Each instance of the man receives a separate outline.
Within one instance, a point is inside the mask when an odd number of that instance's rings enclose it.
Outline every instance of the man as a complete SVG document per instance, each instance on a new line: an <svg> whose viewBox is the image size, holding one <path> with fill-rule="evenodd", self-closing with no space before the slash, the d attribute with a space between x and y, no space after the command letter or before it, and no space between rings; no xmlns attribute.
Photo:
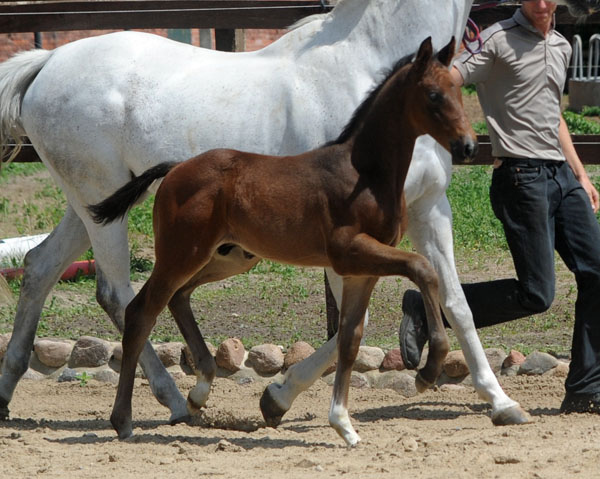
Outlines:
<svg viewBox="0 0 600 479"><path fill-rule="evenodd" d="M463 53L454 64L452 75L457 85L475 83L488 126L495 161L490 194L491 204L496 216L502 222L518 278L462 285L477 328L492 325L542 312L550 308L555 292L554 265L554 248L575 276L578 287L570 369L565 384L566 394L561 406L561 412L600 412L600 229L594 213L599 207L598 192L591 183L575 150L560 110L560 102L571 52L569 43L552 28L556 3L544 0L525 0L512 18L498 23L482 32L483 46L479 54ZM400 328L400 345L406 367L417 368L427 336L425 313L420 294L415 291L407 291L403 299L404 316Z"/></svg>

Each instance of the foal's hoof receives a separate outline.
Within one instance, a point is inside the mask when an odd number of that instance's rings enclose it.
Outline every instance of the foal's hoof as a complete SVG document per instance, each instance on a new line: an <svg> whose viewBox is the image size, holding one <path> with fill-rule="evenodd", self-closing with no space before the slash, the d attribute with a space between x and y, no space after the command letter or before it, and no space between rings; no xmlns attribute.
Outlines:
<svg viewBox="0 0 600 479"><path fill-rule="evenodd" d="M260 409L267 426L275 428L280 424L283 416L287 411L287 409L282 408L275 400L271 392L271 387L277 386L272 384L265 389L260 400Z"/></svg>
<svg viewBox="0 0 600 479"><path fill-rule="evenodd" d="M523 409L518 405L516 405L511 407L492 415L492 420L493 424L497 426L526 424L533 422L533 418Z"/></svg>
<svg viewBox="0 0 600 479"><path fill-rule="evenodd" d="M429 381L425 380L421 374L421 372L419 372L415 378L415 386L417 390L418 393L422 393L424 392L431 387L434 383Z"/></svg>
<svg viewBox="0 0 600 479"><path fill-rule="evenodd" d="M186 404L188 414L187 416L189 421L192 416L196 416L200 413L201 409L205 407L204 405L199 405L192 399L188 396Z"/></svg>

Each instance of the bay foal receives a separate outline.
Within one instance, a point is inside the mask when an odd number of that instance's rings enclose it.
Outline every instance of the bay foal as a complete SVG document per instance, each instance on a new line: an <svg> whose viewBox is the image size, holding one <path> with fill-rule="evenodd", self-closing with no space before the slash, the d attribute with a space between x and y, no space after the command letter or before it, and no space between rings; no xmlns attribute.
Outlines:
<svg viewBox="0 0 600 479"><path fill-rule="evenodd" d="M424 257L394 248L401 236L404 216L403 187L417 136L428 133L458 157L471 157L476 151L476 139L464 113L459 88L453 83L447 70L455 48L454 39L434 58L430 37L422 43L413 63L409 58L401 60L381 84L367 97L337 140L321 148L297 156L281 157L259 155L224 149L210 151L182 163L162 163L140 175L103 202L89 208L96 222L110 222L124 215L153 181L166 175L155 197L154 218L156 263L152 275L126 309L121 373L111 421L121 439L132 435L131 402L136 362L160 312L168 305L193 354L198 382L187 399L190 410L204 406L217 368L195 323L189 302L191 292L201 284L228 276L210 261L217 251L224 257L230 251L244 251L244 271L263 258L303 266L331 267L344 278L339 331L339 356L328 421L349 446L361 440L350 423L347 402L350 375L363 332L364 315L373 289L380 275L404 275L414 282L424 294L430 337L430 354L416 381L420 392L432 384L439 374L449 343L439 314L437 274Z"/></svg>

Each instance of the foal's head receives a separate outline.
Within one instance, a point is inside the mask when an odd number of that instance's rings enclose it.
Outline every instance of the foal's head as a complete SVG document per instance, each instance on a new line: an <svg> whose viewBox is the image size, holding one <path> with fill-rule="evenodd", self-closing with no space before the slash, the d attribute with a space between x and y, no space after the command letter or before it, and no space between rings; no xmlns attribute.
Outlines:
<svg viewBox="0 0 600 479"><path fill-rule="evenodd" d="M408 73L405 87L410 90L408 96L407 111L411 112L408 119L414 129L420 134L429 134L453 155L454 159L461 160L473 158L477 151L477 143L476 136L464 112L460 87L453 82L448 68L451 62L455 49L455 42L454 38L434 58L432 48L431 37L428 37L421 45Z"/></svg>

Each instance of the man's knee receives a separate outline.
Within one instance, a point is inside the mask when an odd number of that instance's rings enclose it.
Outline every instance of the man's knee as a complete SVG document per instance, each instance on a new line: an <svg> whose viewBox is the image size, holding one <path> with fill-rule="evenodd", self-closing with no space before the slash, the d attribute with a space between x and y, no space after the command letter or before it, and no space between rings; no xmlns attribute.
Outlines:
<svg viewBox="0 0 600 479"><path fill-rule="evenodd" d="M548 310L552 304L554 297L554 291L549 292L531 293L526 294L521 300L522 307L523 306L533 314L537 314L542 313Z"/></svg>

